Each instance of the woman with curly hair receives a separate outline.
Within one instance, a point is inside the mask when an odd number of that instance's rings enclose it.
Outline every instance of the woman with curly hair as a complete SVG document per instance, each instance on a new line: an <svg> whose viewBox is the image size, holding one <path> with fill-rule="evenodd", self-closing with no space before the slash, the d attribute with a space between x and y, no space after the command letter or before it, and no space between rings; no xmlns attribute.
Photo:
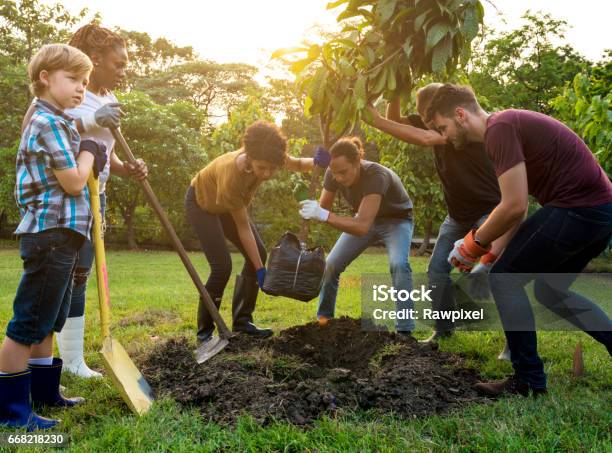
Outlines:
<svg viewBox="0 0 612 453"><path fill-rule="evenodd" d="M256 228L249 218L248 209L255 192L261 183L271 178L281 167L291 171L311 171L315 165L325 168L329 164L330 154L322 148L318 148L313 158L297 158L286 155L286 139L276 125L263 121L258 121L247 127L243 137L243 145L240 149L219 156L197 173L187 191L185 202L187 218L198 238L211 270L205 286L218 308L232 271L231 256L225 238L233 243L246 260L241 272L236 279L232 303L233 331L259 337L267 337L273 334L271 329L258 328L253 322L253 314L259 289L263 284L265 273L266 250ZM209 340L214 330L214 322L200 299L197 318L197 340L201 343Z"/></svg>

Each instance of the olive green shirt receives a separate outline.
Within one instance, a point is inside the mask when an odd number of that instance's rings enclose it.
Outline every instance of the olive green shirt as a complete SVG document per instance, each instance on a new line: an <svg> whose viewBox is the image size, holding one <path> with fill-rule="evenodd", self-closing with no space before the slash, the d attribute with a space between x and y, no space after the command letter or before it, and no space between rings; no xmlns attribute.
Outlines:
<svg viewBox="0 0 612 453"><path fill-rule="evenodd" d="M214 214L225 213L247 207L250 203L259 185L259 181L253 174L242 171L237 167L236 159L244 151L238 150L219 156L196 174L190 183L195 190L197 202L201 209Z"/></svg>

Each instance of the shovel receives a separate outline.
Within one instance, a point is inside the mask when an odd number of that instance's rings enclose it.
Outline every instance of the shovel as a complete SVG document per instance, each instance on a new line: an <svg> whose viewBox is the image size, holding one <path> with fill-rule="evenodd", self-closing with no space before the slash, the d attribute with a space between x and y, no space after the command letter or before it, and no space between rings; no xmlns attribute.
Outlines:
<svg viewBox="0 0 612 453"><path fill-rule="evenodd" d="M208 341L201 344L195 351L196 360L198 364L203 363L212 357L217 354L227 346L232 335L203 284L195 268L191 262L182 244L157 198L153 192L149 182L144 178L140 183L148 201L159 218L165 231L171 239L175 248L192 280L204 302L207 309L214 321L219 331L219 337L213 337ZM118 129L111 129L113 136L126 155L128 162L134 164L136 160L129 147L124 137Z"/></svg>
<svg viewBox="0 0 612 453"><path fill-rule="evenodd" d="M103 344L101 352L105 366L123 399L134 412L140 415L148 411L153 401L151 388L119 342L111 337L110 328L110 304L108 280L104 247L101 230L101 221L99 191L99 181L93 175L93 170L89 177L88 184L94 220L93 227L93 239L95 251L95 259L100 315Z"/></svg>

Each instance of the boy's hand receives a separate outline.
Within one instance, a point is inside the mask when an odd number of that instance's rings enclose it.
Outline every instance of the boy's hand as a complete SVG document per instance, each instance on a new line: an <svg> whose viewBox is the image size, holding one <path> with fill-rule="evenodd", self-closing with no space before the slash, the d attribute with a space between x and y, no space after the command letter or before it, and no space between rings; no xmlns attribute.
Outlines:
<svg viewBox="0 0 612 453"><path fill-rule="evenodd" d="M99 143L93 140L83 140L80 144L80 151L83 152L83 151L91 153L94 157L94 162L92 168L94 172L94 176L98 178L100 173L103 171L108 159L106 152L106 147L103 143Z"/></svg>
<svg viewBox="0 0 612 453"><path fill-rule="evenodd" d="M126 161L123 163L124 167L127 171L130 177L132 177L138 180L144 180L148 175L148 168L145 162L141 159L137 159L134 163L130 163Z"/></svg>

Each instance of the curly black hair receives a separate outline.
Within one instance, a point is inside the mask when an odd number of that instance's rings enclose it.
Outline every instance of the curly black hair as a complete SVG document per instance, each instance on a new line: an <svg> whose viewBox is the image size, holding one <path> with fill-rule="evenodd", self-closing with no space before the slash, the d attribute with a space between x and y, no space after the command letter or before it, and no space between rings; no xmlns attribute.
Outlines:
<svg viewBox="0 0 612 453"><path fill-rule="evenodd" d="M283 166L285 162L287 145L286 139L279 127L272 123L261 120L253 123L247 127L243 137L243 144L244 150L249 157L254 160L262 160L279 166Z"/></svg>
<svg viewBox="0 0 612 453"><path fill-rule="evenodd" d="M120 48L126 48L126 41L118 34L106 28L100 26L98 23L93 22L78 29L70 40L69 44L74 47L78 48L90 57L95 53L103 55L111 49Z"/></svg>
<svg viewBox="0 0 612 453"><path fill-rule="evenodd" d="M342 137L330 148L330 153L333 158L345 156L348 161L352 163L356 163L363 157L365 153L363 144L360 138L356 136Z"/></svg>

